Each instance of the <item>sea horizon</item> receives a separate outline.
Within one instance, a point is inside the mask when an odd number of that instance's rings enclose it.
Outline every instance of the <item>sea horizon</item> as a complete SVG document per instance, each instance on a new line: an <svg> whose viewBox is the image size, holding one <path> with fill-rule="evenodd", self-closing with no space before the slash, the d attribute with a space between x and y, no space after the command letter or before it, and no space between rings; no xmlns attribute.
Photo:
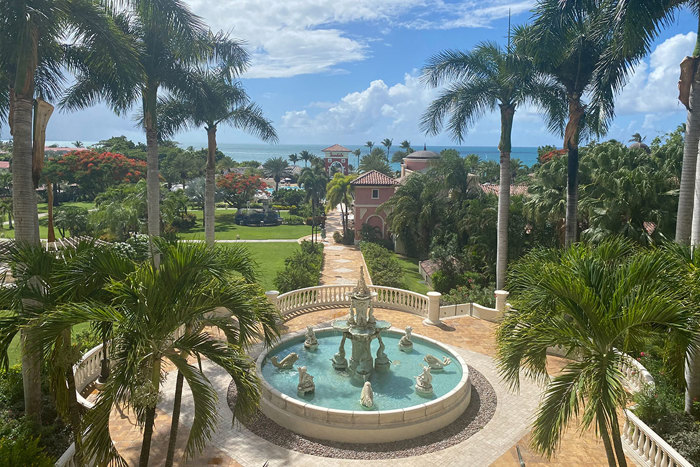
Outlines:
<svg viewBox="0 0 700 467"><path fill-rule="evenodd" d="M273 144L237 143L218 143L218 149L226 155L238 162L250 160L261 162L273 157L287 157L292 154L306 150L317 156L323 156L322 149L330 146L335 143L327 144ZM500 156L497 146L468 146L426 145L427 149L438 153L446 149L456 149L463 158L470 154L475 154L484 160L499 162ZM527 166L533 166L537 161L537 147L513 147L511 153L511 159L518 159ZM206 142L198 143L184 142L177 145L184 148L191 147L197 149L207 147ZM56 144L60 146L72 147L74 141L47 140L46 145ZM340 144L351 150L362 149L363 156L369 150L365 145ZM350 155L350 162L354 167L357 163L356 156ZM391 154L401 149L398 145L391 147ZM84 146L90 146L98 142L83 141ZM423 149L423 145L417 145L412 148L417 151ZM379 144L375 144L375 147L386 148Z"/></svg>

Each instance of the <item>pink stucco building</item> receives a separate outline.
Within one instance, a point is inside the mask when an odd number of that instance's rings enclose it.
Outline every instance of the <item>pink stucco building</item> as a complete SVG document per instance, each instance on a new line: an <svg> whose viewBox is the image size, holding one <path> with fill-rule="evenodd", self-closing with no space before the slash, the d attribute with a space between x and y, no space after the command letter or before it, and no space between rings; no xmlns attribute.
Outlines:
<svg viewBox="0 0 700 467"><path fill-rule="evenodd" d="M374 170L372 170L361 175L350 184L354 187L354 199L355 238L359 240L363 224L367 224L378 228L384 238L388 237L389 233L386 224L386 212L377 212L378 206L387 201L394 193L399 182L393 178Z"/></svg>
<svg viewBox="0 0 700 467"><path fill-rule="evenodd" d="M335 143L334 145L323 149L324 155L325 168L328 175L332 177L335 172L339 172L344 175L348 175L348 156L351 150Z"/></svg>
<svg viewBox="0 0 700 467"><path fill-rule="evenodd" d="M401 164L401 177L403 178L409 175L413 172L424 172L429 168L431 164L440 159L440 154L427 150L424 145L424 149L420 151L416 151L409 154L404 158Z"/></svg>

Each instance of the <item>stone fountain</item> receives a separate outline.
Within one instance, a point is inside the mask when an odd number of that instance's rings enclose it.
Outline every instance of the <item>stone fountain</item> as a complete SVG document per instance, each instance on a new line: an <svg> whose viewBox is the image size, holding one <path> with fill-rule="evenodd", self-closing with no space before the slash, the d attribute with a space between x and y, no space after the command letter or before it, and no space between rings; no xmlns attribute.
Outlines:
<svg viewBox="0 0 700 467"><path fill-rule="evenodd" d="M361 266L360 278L354 290L348 294L351 302L348 316L344 319L337 319L332 324L334 329L342 331L342 337L338 352L334 356L332 360L333 367L337 370L346 370L353 376L357 376L367 381L374 370L383 372L389 368L390 362L384 351L385 347L381 337L381 332L391 327L389 322L375 319L372 299L377 293L371 293L364 280L363 268ZM351 342L351 357L349 363L345 357L345 343L348 338ZM371 352L371 343L376 338L380 344L375 360Z"/></svg>

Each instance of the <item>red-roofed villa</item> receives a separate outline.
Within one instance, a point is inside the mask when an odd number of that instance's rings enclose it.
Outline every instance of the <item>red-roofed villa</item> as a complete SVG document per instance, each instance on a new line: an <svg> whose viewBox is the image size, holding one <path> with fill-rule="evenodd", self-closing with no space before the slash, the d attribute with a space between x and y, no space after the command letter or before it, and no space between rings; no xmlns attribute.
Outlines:
<svg viewBox="0 0 700 467"><path fill-rule="evenodd" d="M350 184L354 187L355 198L354 205L355 233L355 239L359 240L362 227L365 224L376 227L384 238L388 237L389 233L386 225L386 213L382 212L377 212L377 208L394 194L396 186L400 183L397 180L375 170L372 170L361 175Z"/></svg>

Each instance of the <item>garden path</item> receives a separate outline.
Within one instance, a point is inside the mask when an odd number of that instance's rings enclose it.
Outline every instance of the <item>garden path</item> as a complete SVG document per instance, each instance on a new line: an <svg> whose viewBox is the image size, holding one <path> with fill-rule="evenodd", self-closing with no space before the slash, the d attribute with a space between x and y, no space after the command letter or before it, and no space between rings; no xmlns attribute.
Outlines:
<svg viewBox="0 0 700 467"><path fill-rule="evenodd" d="M368 273L362 254L357 246L340 244L333 241L333 233L337 231L342 233L342 218L338 207L332 211L328 213L326 221L326 239L324 242L324 260L320 285L355 285L359 279L361 267L364 267L364 276L367 284L372 284L371 279Z"/></svg>

